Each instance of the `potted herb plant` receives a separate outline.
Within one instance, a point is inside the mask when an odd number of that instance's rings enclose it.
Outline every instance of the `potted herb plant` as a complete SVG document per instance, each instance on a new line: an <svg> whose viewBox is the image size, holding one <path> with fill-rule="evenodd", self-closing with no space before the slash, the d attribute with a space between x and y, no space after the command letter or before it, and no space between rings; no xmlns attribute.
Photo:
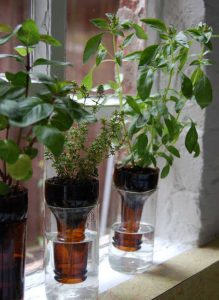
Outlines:
<svg viewBox="0 0 219 300"><path fill-rule="evenodd" d="M98 220L97 213L98 207L99 184L97 166L108 156L109 151L114 153L113 139L117 138L120 125L119 116L116 112L109 121L102 118L100 132L90 143L88 140L88 127L89 121L78 122L66 133L63 153L58 157L49 151L46 153L46 158L51 160L57 175L46 180L45 185L45 198L47 206L46 237L46 279L47 297L52 300L55 295L60 294L65 297L74 297L78 299L96 299L97 295L98 281L97 277L98 271ZM83 84L80 88L75 85L75 94L80 95L82 94L85 100L89 97L86 87ZM97 93L97 98L94 99L95 104L93 108L94 117L102 97L103 89L99 87Z"/></svg>
<svg viewBox="0 0 219 300"><path fill-rule="evenodd" d="M79 118L86 113L80 107L80 106L69 98L68 94L72 87L72 83L63 82L43 74L34 74L34 67L41 65L69 65L66 63L53 61L43 58L38 58L31 63L31 56L35 49L42 42L54 46L60 46L60 43L50 35L41 34L37 26L34 21L30 19L25 21L14 29L5 24L0 24L0 31L2 32L0 40L0 45L3 45L12 39L16 39L17 43L13 54L0 54L0 59L8 58L13 59L20 63L21 69L15 73L8 71L3 74L0 80L0 202L0 251L1 255L0 270L0 294L2 300L17 300L23 299L25 251L25 246L26 226L28 202L28 190L24 188L22 183L30 179L32 175L32 161L37 155L37 149L34 144L38 141L47 146L54 155L59 155L62 151L64 140L64 135L62 131L70 128L74 118ZM40 88L38 93L33 95L31 91L34 78L37 79L38 84L44 85L44 88Z"/></svg>
<svg viewBox="0 0 219 300"><path fill-rule="evenodd" d="M119 191L122 200L121 213L121 221L116 228L112 239L113 249L110 253L110 262L114 269L127 272L142 272L148 267L145 261L141 264L142 257L137 255L142 251L145 239L151 248L150 239L153 235L153 230L141 231L144 225L141 221L143 207L151 193L157 189L159 172L162 179L167 176L175 158L180 158L180 153L176 142L185 135L185 144L187 151L197 157L200 151L196 121L185 114L184 108L191 103L196 104L203 109L212 102L212 89L211 84L205 72L205 67L212 63L206 56L212 49L212 28L203 22L194 27L179 31L173 26L167 26L161 19L141 19L142 23L155 29L159 35L160 43L149 45L143 50L127 53L126 49L127 45L133 42L134 36L145 39L147 35L142 27L128 20L121 21L115 16L107 13L107 19L95 19L90 22L103 31L89 40L85 49L84 57L85 63L91 55L96 54L96 65L109 61L115 64L115 80L108 83L119 100L120 112L123 117L122 123L124 140L123 158L115 164L114 182ZM121 67L127 60L138 64L137 95L125 95L121 76ZM114 48L114 54L109 52L103 41L104 34L111 34ZM157 74L163 81L162 88L155 90L154 82ZM201 50L194 54L192 48L194 43L198 43ZM177 76L181 84L177 85L172 82ZM161 164L163 159L165 163L160 173ZM120 41L119 45L115 44L118 36ZM88 51L92 43L92 51Z"/></svg>

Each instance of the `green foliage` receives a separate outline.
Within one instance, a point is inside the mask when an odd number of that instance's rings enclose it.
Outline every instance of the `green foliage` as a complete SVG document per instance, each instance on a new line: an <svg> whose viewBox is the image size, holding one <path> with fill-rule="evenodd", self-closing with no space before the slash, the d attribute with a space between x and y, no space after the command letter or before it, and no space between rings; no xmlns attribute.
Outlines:
<svg viewBox="0 0 219 300"><path fill-rule="evenodd" d="M34 67L42 65L70 66L70 63L50 60L45 58L39 58L32 62L30 58L31 53L38 47L38 44L43 42L52 46L61 46L60 42L51 36L47 35L41 34L36 24L33 20L26 20L21 24L12 29L8 25L0 24L0 32L7 33L0 38L0 46L13 39L16 44L14 48L15 53L4 54L0 54L0 59L8 58L16 60L20 63L20 70L14 74L9 70L4 74L5 80L0 80L0 131L1 135L0 144L0 195L4 195L10 192L11 185L18 184L18 181L22 181L29 180L32 175L32 160L36 157L38 152L34 145L37 141L42 143L57 157L63 151L64 135L62 131L68 130L71 126L74 120L79 120L86 116L87 118L90 114L78 103L69 96L77 89L77 93L84 91L84 87L76 87L75 83L62 81L52 76L36 73ZM36 79L42 85L38 92L34 95L30 96L30 90L32 83Z"/></svg>
<svg viewBox="0 0 219 300"><path fill-rule="evenodd" d="M177 141L187 131L185 142L186 149L195 156L199 156L200 150L195 120L188 121L189 117L184 115L184 107L189 103L197 104L202 110L212 102L212 89L210 81L206 75L205 68L212 63L206 56L212 49L212 28L202 22L196 27L178 31L173 25L169 26L159 19L142 19L142 26L129 20L121 21L116 15L106 14L107 19L92 20L92 23L101 30L101 46L105 51L103 59L99 60L95 67L106 62L114 62L116 71L115 79L107 83L114 94L119 99L121 116L122 132L124 139L124 145L127 155L122 163L126 165L145 167L152 165L157 166L157 161L164 160L164 167L161 172L162 179L167 176L173 163L174 158L180 158L180 152L177 148ZM125 62L138 64L137 95L125 95L121 78L121 68ZM130 53L125 48L135 43L136 38L147 39L147 34L144 29L145 24L155 29L160 39L160 43L149 45L141 51L137 50ZM104 34L111 34L113 43L113 54L103 42ZM162 85L156 92L154 82L156 78L162 78ZM193 53L193 44L198 44L200 51ZM172 79L179 78L181 82L180 86L176 86ZM97 47L92 49L92 55L99 55ZM84 53L90 53L87 45ZM119 44L116 43L116 39L119 35ZM87 56L86 62L91 56Z"/></svg>
<svg viewBox="0 0 219 300"><path fill-rule="evenodd" d="M52 160L53 166L56 170L59 177L64 178L68 178L78 180L85 180L97 175L97 168L100 163L109 155L109 151L113 155L116 149L113 144L113 140L118 139L120 128L120 117L116 112L113 117L108 121L104 119L101 120L101 127L100 132L94 139L90 144L88 138L88 122L82 122L74 125L65 135L64 150L60 156L58 157L49 152L46 153L46 158Z"/></svg>

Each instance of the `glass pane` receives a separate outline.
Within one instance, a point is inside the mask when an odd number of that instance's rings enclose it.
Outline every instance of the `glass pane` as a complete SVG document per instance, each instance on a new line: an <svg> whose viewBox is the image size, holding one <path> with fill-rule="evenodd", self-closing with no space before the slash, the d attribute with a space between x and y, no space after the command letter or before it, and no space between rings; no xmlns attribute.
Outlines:
<svg viewBox="0 0 219 300"><path fill-rule="evenodd" d="M120 0L115 0L111 1L107 0L67 0L67 25L66 48L66 59L72 63L75 67L66 69L66 78L69 80L75 80L79 83L85 75L95 63L95 58L91 59L87 64L83 65L83 51L87 40L94 35L100 33L99 29L98 29L89 21L94 18L105 18L105 13L116 13L119 7ZM108 80L113 79L114 75L114 71L113 64L109 63L105 63L94 72L94 85L105 83ZM103 201L105 178L107 163L106 159L99 167L100 193L99 199L100 203L100 217L101 215ZM112 190L111 203L108 212L108 216L106 224L106 227L109 227L114 219L117 211L117 206L116 196ZM99 129L99 125L92 125L90 129L89 140L92 140L98 133ZM112 52L112 42L110 34L108 37L104 39L104 43Z"/></svg>
<svg viewBox="0 0 219 300"><path fill-rule="evenodd" d="M92 66L95 62L94 59L85 65L83 65L82 58L83 54L83 50L86 42L90 37L101 32L90 23L90 20L94 18L105 18L105 13L109 12L113 13L117 11L119 6L119 0L115 0L111 1L107 0L67 0L67 29L66 52L66 56L67 60L74 64L74 68L72 69L68 68L67 73L67 79L72 80L80 81ZM114 71L112 66L110 63L106 63L98 69L95 73L95 80L94 84L102 84L103 73L105 83L107 79L112 79L113 73ZM110 36L104 41L107 47L108 44L110 50L111 40Z"/></svg>
<svg viewBox="0 0 219 300"><path fill-rule="evenodd" d="M17 1L13 0L8 0L6 1L0 1L0 23L4 23L8 24L13 28L18 24L24 21L29 15L29 11L30 11L29 7L30 1L26 0L21 0ZM1 60L0 69L0 73L7 71L5 70L10 70L11 72L16 71L19 69L19 65L15 60L9 59L3 59L5 60ZM15 42L12 40L11 42L6 44L6 45L1 46L0 54L1 53L12 53ZM4 35L1 32L1 36Z"/></svg>

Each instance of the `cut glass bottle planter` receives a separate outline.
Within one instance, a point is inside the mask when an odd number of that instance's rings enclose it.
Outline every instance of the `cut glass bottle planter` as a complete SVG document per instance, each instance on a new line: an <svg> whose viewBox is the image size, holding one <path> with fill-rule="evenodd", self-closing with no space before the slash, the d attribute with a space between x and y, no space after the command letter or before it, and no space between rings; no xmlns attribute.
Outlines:
<svg viewBox="0 0 219 300"><path fill-rule="evenodd" d="M98 292L98 206L97 202L98 196L98 181L96 180L83 184L59 185L47 180L45 187L45 193L47 205L46 210L46 251L45 255L46 287L47 299L59 299L60 295L66 299L96 299Z"/></svg>
<svg viewBox="0 0 219 300"><path fill-rule="evenodd" d="M15 191L7 196L0 196L0 300L23 300L24 296L24 276L25 254L26 228L28 200L27 189L22 188L12 189Z"/></svg>
<svg viewBox="0 0 219 300"><path fill-rule="evenodd" d="M113 224L111 230L109 252L109 261L112 268L118 271L131 274L140 273L144 272L153 262L154 237L156 213L156 192L155 194L158 178L158 170L154 169L150 169L143 172L139 169L135 170L131 169L115 169L114 176L114 182L117 188L121 201L121 212L119 217L119 221Z"/></svg>

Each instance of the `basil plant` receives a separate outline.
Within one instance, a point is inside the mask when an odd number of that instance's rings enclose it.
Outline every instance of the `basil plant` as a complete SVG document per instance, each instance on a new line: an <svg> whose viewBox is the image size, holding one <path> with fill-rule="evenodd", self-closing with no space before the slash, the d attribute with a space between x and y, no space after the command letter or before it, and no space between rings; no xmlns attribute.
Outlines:
<svg viewBox="0 0 219 300"><path fill-rule="evenodd" d="M11 59L17 61L20 65L19 71L14 73L9 70L0 76L0 195L7 195L13 185L18 185L20 181L24 181L30 179L32 175L32 161L37 155L36 143L39 142L46 146L55 156L60 155L63 149L64 137L63 131L67 130L71 127L73 120L82 118L88 114L79 104L71 99L70 94L74 88L75 83L62 81L53 76L48 76L34 71L34 67L42 65L69 66L69 63L49 60L45 58L39 58L33 61L31 56L40 43L44 43L56 47L61 46L60 42L51 36L46 34L41 34L37 26L33 20L30 19L17 26L13 29L9 26L5 24L0 24L0 45L4 45L12 39L16 40L16 45L13 53L7 54L0 54L0 59ZM35 94L32 93L32 83L41 85Z"/></svg>
<svg viewBox="0 0 219 300"><path fill-rule="evenodd" d="M124 166L145 168L149 166L157 167L157 159L164 159L165 165L161 172L161 178L167 176L175 158L179 158L181 154L176 144L181 135L185 135L185 148L196 157L200 152L196 122L185 114L185 107L189 104L196 104L202 109L206 108L212 101L212 85L206 74L206 67L213 64L207 56L213 49L211 40L214 36L211 27L204 23L200 23L195 27L178 31L173 25L169 26L159 19L142 19L140 25L128 20L122 21L115 15L107 14L107 19L95 19L90 21L102 31L87 42L84 53L84 62L88 61L92 55L96 55L96 63L89 74L102 63L113 63L115 67L115 79L106 83L110 90L119 100L120 106L123 142L127 155L122 162ZM132 62L138 65L138 76L136 80L137 91L135 95L125 95L121 74L123 65L127 62ZM159 43L148 45L144 50L128 53L127 46L134 43L136 39L147 39L147 34L144 26L151 26L159 36ZM112 36L113 53L108 50L103 38L105 34ZM155 78L161 78L162 84L160 88L156 90L155 83ZM198 43L198 51L194 52L193 45ZM176 85L175 78L179 79L180 84Z"/></svg>

